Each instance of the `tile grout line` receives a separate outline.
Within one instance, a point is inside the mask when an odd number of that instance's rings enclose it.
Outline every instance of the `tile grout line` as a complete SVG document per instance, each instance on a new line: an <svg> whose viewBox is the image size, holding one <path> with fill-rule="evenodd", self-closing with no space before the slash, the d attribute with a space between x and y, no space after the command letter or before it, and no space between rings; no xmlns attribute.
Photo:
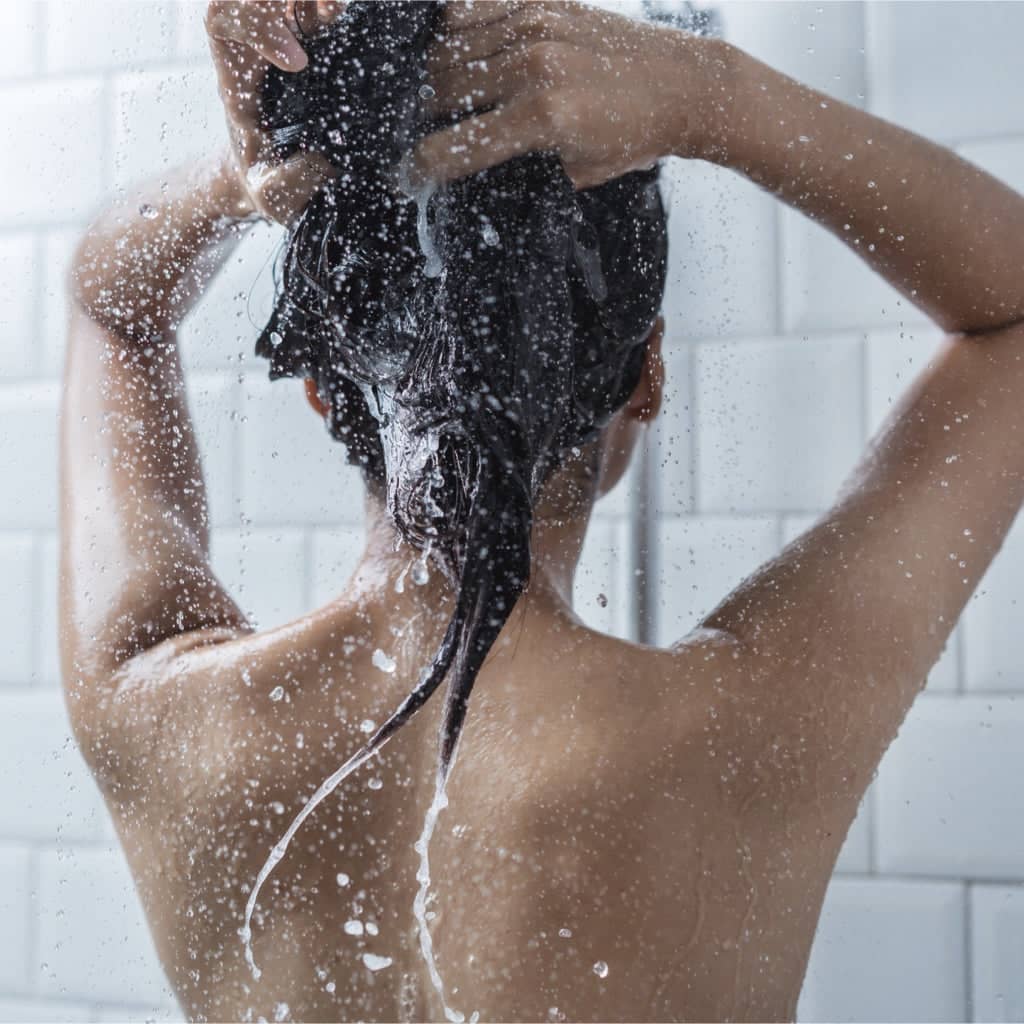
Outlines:
<svg viewBox="0 0 1024 1024"><path fill-rule="evenodd" d="M974 961L972 915L973 899L973 882L969 879L965 879L962 893L963 915L963 944L964 1002L965 1020L972 1022L975 1018L973 983L973 965Z"/></svg>

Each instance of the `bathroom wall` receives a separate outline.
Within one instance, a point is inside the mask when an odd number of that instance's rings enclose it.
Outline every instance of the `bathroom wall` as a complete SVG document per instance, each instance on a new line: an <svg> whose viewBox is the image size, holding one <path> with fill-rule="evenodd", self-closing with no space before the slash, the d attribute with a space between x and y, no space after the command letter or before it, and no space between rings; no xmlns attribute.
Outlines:
<svg viewBox="0 0 1024 1024"><path fill-rule="evenodd" d="M154 175L223 144L224 134L201 31L202 4L90 1L0 5L0 121L5 127L0 174L0 662L0 1019L82 1021L177 1017L104 809L71 741L59 691L55 636L56 412L63 345L63 278L74 237L101 198L141 175ZM691 162L668 168L673 204L665 414L629 484L599 505L580 574L578 605L586 620L623 635L667 643L681 636L736 583L822 512L886 410L935 345L938 333L827 234L727 172ZM1024 1012L1024 631L1020 627L1024 532L1017 528L977 593L879 772L846 843L825 907L800 1008L803 1020L1011 1020ZM242 245L182 338L211 496L216 567L262 626L285 621L333 595L357 557L361 516L360 483L315 422L294 382L270 384L250 348L268 305L277 232L260 228ZM947 144L1024 190L1024 3L768 3L720 4L727 35L759 57L814 85Z"/></svg>

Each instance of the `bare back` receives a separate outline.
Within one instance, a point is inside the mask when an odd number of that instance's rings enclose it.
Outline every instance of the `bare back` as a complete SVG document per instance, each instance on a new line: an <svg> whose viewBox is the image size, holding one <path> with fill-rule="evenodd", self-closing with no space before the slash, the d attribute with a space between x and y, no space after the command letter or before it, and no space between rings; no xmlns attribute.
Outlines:
<svg viewBox="0 0 1024 1024"><path fill-rule="evenodd" d="M759 805L771 796L750 769L732 656L736 645L709 630L675 652L655 652L592 633L567 617L520 616L480 677L467 730L430 852L434 948L450 1007L488 1019L792 1019L824 889L855 804L830 809L809 829L777 799L770 816ZM313 650L325 628L351 637L357 653L325 681L322 665L291 674L277 700L246 685L243 665L265 641L254 638L193 651L189 686L216 693L222 713L202 740L192 733L184 763L172 748L156 753L147 778L155 780L115 813L166 968L190 1017L233 1020L284 1013L296 1019L440 1019L444 1016L421 952L412 909L419 858L414 848L433 795L440 702L431 705L317 811L298 836L261 896L253 946L263 977L252 981L238 934L246 890L305 797L366 738L359 728L399 702L425 651L406 650L392 676L374 667L367 621L386 621L389 609L371 604L357 610L334 606L286 629L295 652Z"/></svg>

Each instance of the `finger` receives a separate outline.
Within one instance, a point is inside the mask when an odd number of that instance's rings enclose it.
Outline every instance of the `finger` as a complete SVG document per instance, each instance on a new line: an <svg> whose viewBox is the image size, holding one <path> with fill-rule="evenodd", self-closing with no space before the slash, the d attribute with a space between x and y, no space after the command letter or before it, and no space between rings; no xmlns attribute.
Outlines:
<svg viewBox="0 0 1024 1024"><path fill-rule="evenodd" d="M261 213L279 223L291 226L308 203L316 190L336 175L336 169L319 154L302 153L280 164L255 163L246 171L246 183Z"/></svg>
<svg viewBox="0 0 1024 1024"><path fill-rule="evenodd" d="M451 67L491 57L507 48L523 43L566 39L571 26L569 20L556 10L537 4L532 4L513 13L504 19L463 30L446 32L435 41L428 55L428 72L438 73Z"/></svg>
<svg viewBox="0 0 1024 1024"><path fill-rule="evenodd" d="M215 0L208 9L206 25L211 39L234 41L252 49L266 61L285 71L296 72L304 69L308 62L305 52L288 23L288 5L281 3L243 3L238 0Z"/></svg>
<svg viewBox="0 0 1024 1024"><path fill-rule="evenodd" d="M511 13L525 6L525 0L449 0L445 7L445 22L448 27L454 29L493 22L507 17Z"/></svg>
<svg viewBox="0 0 1024 1024"><path fill-rule="evenodd" d="M435 94L424 103L425 111L433 116L453 110L465 111L511 101L515 96L528 91L555 87L565 81L572 48L559 43L530 44L520 44L492 58L452 68L430 79Z"/></svg>
<svg viewBox="0 0 1024 1024"><path fill-rule="evenodd" d="M411 172L414 184L430 181L444 182L454 180L499 164L525 153L545 148L549 137L544 120L538 116L531 98L523 98L497 110L467 119L452 127L431 134L421 141L414 153Z"/></svg>
<svg viewBox="0 0 1024 1024"><path fill-rule="evenodd" d="M343 12L345 7L343 0L317 0L317 8L318 18L321 24L330 24L337 20Z"/></svg>
<svg viewBox="0 0 1024 1024"><path fill-rule="evenodd" d="M320 20L317 0L294 0L293 18L298 28L300 37L314 33L320 27Z"/></svg>

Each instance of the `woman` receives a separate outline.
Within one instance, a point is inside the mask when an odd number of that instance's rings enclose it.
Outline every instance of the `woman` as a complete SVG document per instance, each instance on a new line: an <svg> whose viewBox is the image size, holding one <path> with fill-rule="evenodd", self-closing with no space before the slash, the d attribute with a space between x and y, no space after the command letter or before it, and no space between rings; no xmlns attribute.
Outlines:
<svg viewBox="0 0 1024 1024"><path fill-rule="evenodd" d="M499 388L520 486L482 545L445 531L449 519L468 530L479 491L443 472L436 488L401 461L384 467L385 493L369 488L369 536L362 564L339 599L290 626L256 635L208 568L204 499L173 330L249 220L265 215L293 226L280 329L270 330L263 349L314 381L311 398L334 431L357 430L364 466L403 449L388 438L412 405L369 346L352 343L326 364L296 354L300 331L288 302L309 313L301 243L310 214L341 186L325 146L285 154L268 102L306 69L318 22L336 17L328 5L211 3L207 21L234 142L232 154L101 217L79 248L64 410L63 669L75 730L113 811L165 968L192 1018L433 1019L477 1011L486 1019L792 1019L826 885L837 853L875 768L1019 509L1023 493L1024 200L951 152L793 82L725 43L561 3L450 3L433 31L423 104L435 130L411 141L406 187L462 182L535 152L556 153L572 184L588 196L669 156L710 160L745 175L832 230L951 335L906 395L823 520L739 587L669 651L636 647L587 631L573 615L567 596L594 494L623 473L640 426L658 413L660 324L638 311L620 335L634 357L627 394L609 384L576 452L560 430L538 441ZM304 823L258 897L251 935L259 978L247 966L240 935L256 875L293 814L336 768L408 700L411 681L450 683L447 701L428 701ZM442 735L442 777L450 765L471 686L465 729L430 858L435 899L413 911L422 815L438 801L436 736ZM316 283L344 338L362 338L355 277ZM411 549L427 550L424 495L450 497L426 583L406 585ZM499 584L476 587L472 630L458 616L460 596L484 565ZM445 661L453 621L462 654ZM387 351L409 377L406 347ZM589 298L607 306L584 266Z"/></svg>

